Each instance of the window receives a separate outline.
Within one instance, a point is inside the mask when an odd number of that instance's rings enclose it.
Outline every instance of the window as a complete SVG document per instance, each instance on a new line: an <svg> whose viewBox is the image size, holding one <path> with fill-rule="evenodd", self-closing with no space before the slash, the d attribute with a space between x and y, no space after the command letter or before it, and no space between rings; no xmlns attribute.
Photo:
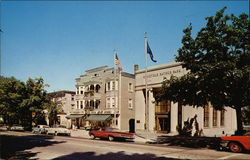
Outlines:
<svg viewBox="0 0 250 160"><path fill-rule="evenodd" d="M205 106L204 109L204 127L209 127L209 106Z"/></svg>
<svg viewBox="0 0 250 160"><path fill-rule="evenodd" d="M129 82L128 91L133 92L133 85L134 84L130 83Z"/></svg>
<svg viewBox="0 0 250 160"><path fill-rule="evenodd" d="M107 91L111 90L111 83L109 81L108 83L107 86L108 84Z"/></svg>
<svg viewBox="0 0 250 160"><path fill-rule="evenodd" d="M116 107L115 102L115 98L112 98L112 108L115 108Z"/></svg>
<svg viewBox="0 0 250 160"><path fill-rule="evenodd" d="M110 108L110 98L107 98L106 101L106 108Z"/></svg>
<svg viewBox="0 0 250 160"><path fill-rule="evenodd" d="M89 105L91 109L94 109L94 104L95 104L94 100L90 100Z"/></svg>
<svg viewBox="0 0 250 160"><path fill-rule="evenodd" d="M97 84L95 88L95 92L98 93L100 89L101 88L99 84Z"/></svg>
<svg viewBox="0 0 250 160"><path fill-rule="evenodd" d="M217 110L213 109L213 126L217 126Z"/></svg>
<svg viewBox="0 0 250 160"><path fill-rule="evenodd" d="M225 111L224 107L222 111L221 109L220 123L221 126L224 126L225 124Z"/></svg>
<svg viewBox="0 0 250 160"><path fill-rule="evenodd" d="M157 102L155 108L155 112L158 113L170 113L171 103L169 100L162 100L164 101Z"/></svg>
<svg viewBox="0 0 250 160"><path fill-rule="evenodd" d="M72 94L71 101L74 101L74 96Z"/></svg>
<svg viewBox="0 0 250 160"><path fill-rule="evenodd" d="M83 101L80 101L80 108L83 109Z"/></svg>
<svg viewBox="0 0 250 160"><path fill-rule="evenodd" d="M96 100L95 103L95 109L99 109L100 101L101 100Z"/></svg>
<svg viewBox="0 0 250 160"><path fill-rule="evenodd" d="M133 100L131 99L129 99L128 103L128 107L129 109L133 109Z"/></svg>
<svg viewBox="0 0 250 160"><path fill-rule="evenodd" d="M115 81L112 81L112 90L115 90Z"/></svg>
<svg viewBox="0 0 250 160"><path fill-rule="evenodd" d="M78 110L79 105L79 101L77 101L76 109L77 108Z"/></svg>
<svg viewBox="0 0 250 160"><path fill-rule="evenodd" d="M82 95L83 93L83 91L79 91L81 92Z"/></svg>
<svg viewBox="0 0 250 160"><path fill-rule="evenodd" d="M90 91L94 91L95 88L94 85L90 85Z"/></svg>

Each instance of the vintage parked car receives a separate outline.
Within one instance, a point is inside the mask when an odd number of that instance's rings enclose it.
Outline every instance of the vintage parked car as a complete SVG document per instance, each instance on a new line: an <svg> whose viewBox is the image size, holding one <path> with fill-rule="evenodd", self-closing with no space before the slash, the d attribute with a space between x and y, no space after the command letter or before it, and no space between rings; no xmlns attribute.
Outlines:
<svg viewBox="0 0 250 160"><path fill-rule="evenodd" d="M10 126L5 124L0 124L0 131L5 131L10 130Z"/></svg>
<svg viewBox="0 0 250 160"><path fill-rule="evenodd" d="M120 139L124 140L129 139L134 139L134 134L132 133L125 132L121 132L118 130L114 128L101 128L98 130L91 130L89 133L91 139L95 139L96 137L99 138L105 138L109 140L110 141L112 141L116 139Z"/></svg>
<svg viewBox="0 0 250 160"><path fill-rule="evenodd" d="M230 150L231 151L236 153L241 152L245 150L250 150L250 136L223 136L222 138L221 136L221 140L220 144L221 148L225 148Z"/></svg>
<svg viewBox="0 0 250 160"><path fill-rule="evenodd" d="M65 126L60 125L53 127L49 128L45 128L46 132L46 134L47 134L50 135L48 134L57 135L66 135L70 136L70 133L71 135L69 128L68 130Z"/></svg>
<svg viewBox="0 0 250 160"><path fill-rule="evenodd" d="M32 130L33 133L37 133L44 134L46 133L46 128L49 128L49 126L45 125L38 125L37 127L33 127Z"/></svg>
<svg viewBox="0 0 250 160"><path fill-rule="evenodd" d="M15 124L11 126L10 129L12 131L24 131L24 127L20 125L16 124Z"/></svg>

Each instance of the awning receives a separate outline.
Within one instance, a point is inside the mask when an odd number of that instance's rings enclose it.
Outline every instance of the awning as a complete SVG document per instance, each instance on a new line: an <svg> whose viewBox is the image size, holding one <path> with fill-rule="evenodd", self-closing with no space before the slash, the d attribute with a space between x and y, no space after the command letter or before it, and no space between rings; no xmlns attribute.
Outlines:
<svg viewBox="0 0 250 160"><path fill-rule="evenodd" d="M107 121L111 119L112 118L110 114L105 114L107 115L103 114L101 114L95 115L97 114L93 115L95 114L88 116L86 119L86 121Z"/></svg>
<svg viewBox="0 0 250 160"><path fill-rule="evenodd" d="M66 117L66 118L73 119L77 118L81 118L85 115L83 114L71 114L67 116Z"/></svg>

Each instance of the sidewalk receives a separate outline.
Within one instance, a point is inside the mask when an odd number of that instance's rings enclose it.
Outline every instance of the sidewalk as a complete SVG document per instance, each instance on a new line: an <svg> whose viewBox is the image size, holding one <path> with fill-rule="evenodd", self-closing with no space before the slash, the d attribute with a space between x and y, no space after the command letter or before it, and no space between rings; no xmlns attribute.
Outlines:
<svg viewBox="0 0 250 160"><path fill-rule="evenodd" d="M140 133L135 133L135 135L134 142L141 143L143 143L156 142L157 138L160 134L153 133L139 132ZM86 138L90 138L89 133L89 131L83 130L78 129L76 130L71 129L70 131L71 133L71 137Z"/></svg>

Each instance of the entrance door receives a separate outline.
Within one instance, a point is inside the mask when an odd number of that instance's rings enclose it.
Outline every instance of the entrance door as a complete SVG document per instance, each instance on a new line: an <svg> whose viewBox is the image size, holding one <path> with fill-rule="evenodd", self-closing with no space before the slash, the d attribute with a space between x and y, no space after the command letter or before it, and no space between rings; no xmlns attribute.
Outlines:
<svg viewBox="0 0 250 160"><path fill-rule="evenodd" d="M130 133L134 133L135 131L135 119L130 119L129 122L129 131Z"/></svg>
<svg viewBox="0 0 250 160"><path fill-rule="evenodd" d="M159 125L160 128L158 128L162 131L166 131L167 129L167 118L159 118L159 123L160 127Z"/></svg>
<svg viewBox="0 0 250 160"><path fill-rule="evenodd" d="M165 115L161 115L157 116L157 123L156 128L158 132L169 132L170 130L170 120L169 116Z"/></svg>

